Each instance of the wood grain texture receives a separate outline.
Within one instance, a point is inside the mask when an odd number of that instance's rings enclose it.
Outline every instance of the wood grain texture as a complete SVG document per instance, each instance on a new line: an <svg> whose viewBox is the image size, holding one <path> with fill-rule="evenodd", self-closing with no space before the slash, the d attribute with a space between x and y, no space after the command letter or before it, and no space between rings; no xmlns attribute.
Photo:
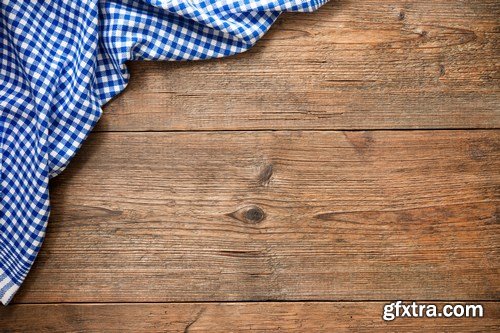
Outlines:
<svg viewBox="0 0 500 333"><path fill-rule="evenodd" d="M499 327L500 307L498 303L483 302L484 318L421 319L409 318L400 318L390 322L384 322L381 318L384 302L326 302L294 303L282 302L278 303L268 302L265 303L224 303L140 304L72 304L48 305L14 305L0 311L0 326L3 332L73 332L77 331L94 332L239 332L243 331L258 332L413 332L497 332Z"/></svg>
<svg viewBox="0 0 500 333"><path fill-rule="evenodd" d="M126 92L107 105L97 131L280 129L377 129L440 128L494 128L500 126L500 105L499 74L500 52L499 30L500 2L496 0L466 1L443 0L421 1L338 0L332 1L313 14L285 14L263 39L247 53L225 59L189 63L147 62L130 63L131 80Z"/></svg>
<svg viewBox="0 0 500 333"><path fill-rule="evenodd" d="M130 133L94 133L68 169L54 181L51 194L53 208L46 240L34 267L14 302L134 302L276 300L374 300L413 299L496 300L499 295L498 185L500 180L500 131L388 131L350 132L312 131L232 132Z"/></svg>
<svg viewBox="0 0 500 333"><path fill-rule="evenodd" d="M499 264L500 132L500 128L499 35L500 2L496 0L443 0L427 1L333 0L314 14L284 14L267 35L246 53L225 59L186 63L130 62L131 79L126 91L108 104L96 129L68 169L51 183L52 211L46 240L31 272L11 305L0 309L0 332L115 332L228 332L232 331L335 332L499 331ZM381 318L384 303L398 299L466 301L485 305L485 319L400 319L384 323Z"/></svg>

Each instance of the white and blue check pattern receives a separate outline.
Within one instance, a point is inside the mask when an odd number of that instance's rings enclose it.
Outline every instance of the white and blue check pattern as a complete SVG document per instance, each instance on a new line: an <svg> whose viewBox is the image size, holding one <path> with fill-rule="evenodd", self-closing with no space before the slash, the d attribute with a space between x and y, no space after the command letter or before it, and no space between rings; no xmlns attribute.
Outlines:
<svg viewBox="0 0 500 333"><path fill-rule="evenodd" d="M0 0L0 188L0 299L4 305L9 302L25 278L42 244L50 211L48 185L49 179L59 174L67 165L101 116L101 106L127 86L129 75L125 64L126 60L167 60L172 61L205 59L232 55L247 50L264 34L283 11L312 11L327 1L271 0L82 0Z"/></svg>

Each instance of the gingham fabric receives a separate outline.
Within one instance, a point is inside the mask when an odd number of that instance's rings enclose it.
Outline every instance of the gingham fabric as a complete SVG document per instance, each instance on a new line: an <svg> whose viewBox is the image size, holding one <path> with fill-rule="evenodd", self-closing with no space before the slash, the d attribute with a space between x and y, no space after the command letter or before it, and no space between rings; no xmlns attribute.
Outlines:
<svg viewBox="0 0 500 333"><path fill-rule="evenodd" d="M312 11L327 1L247 0L223 0L217 1L187 0L112 0L107 1L41 0L1 0L0 15L0 182L1 186L0 209L0 297L3 304L8 303L25 278L42 244L50 211L48 185L49 179L59 174L66 166L101 116L101 106L126 87L129 76L125 64L126 60L193 60L227 56L247 50L264 34L283 11Z"/></svg>

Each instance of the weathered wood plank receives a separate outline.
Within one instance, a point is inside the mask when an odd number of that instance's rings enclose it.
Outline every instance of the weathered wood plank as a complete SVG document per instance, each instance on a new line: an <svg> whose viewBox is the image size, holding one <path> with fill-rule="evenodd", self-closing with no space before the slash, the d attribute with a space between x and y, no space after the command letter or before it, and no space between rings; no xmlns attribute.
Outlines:
<svg viewBox="0 0 500 333"><path fill-rule="evenodd" d="M314 14L284 15L268 35L247 53L226 59L189 63L130 63L132 79L125 93L108 104L97 130L101 131L261 129L373 129L416 128L491 128L500 126L499 49L498 18L500 14L500 2L493 0L472 1L444 0L412 2L399 0L382 2L377 0L348 1L341 0L330 2Z"/></svg>
<svg viewBox="0 0 500 333"><path fill-rule="evenodd" d="M499 327L500 307L496 302L483 302L484 318L421 319L415 318L400 318L390 322L384 322L381 318L384 302L337 302L279 303L267 302L265 303L221 303L139 304L70 304L48 305L14 305L0 309L0 326L3 332L71 332L75 331L96 332L237 332L245 331L260 332L404 332L438 331L443 332L497 332Z"/></svg>
<svg viewBox="0 0 500 333"><path fill-rule="evenodd" d="M94 133L67 171L55 179L51 193L53 208L46 243L15 302L87 302L267 300L337 300L430 299L499 299L498 257L499 253L498 207L500 131L413 131L335 132L325 131L133 133Z"/></svg>

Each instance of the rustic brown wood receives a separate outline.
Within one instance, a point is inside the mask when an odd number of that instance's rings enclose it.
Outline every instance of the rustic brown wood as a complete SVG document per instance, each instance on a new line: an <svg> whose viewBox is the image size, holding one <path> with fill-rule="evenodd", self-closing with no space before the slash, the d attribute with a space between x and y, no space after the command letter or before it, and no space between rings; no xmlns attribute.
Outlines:
<svg viewBox="0 0 500 333"><path fill-rule="evenodd" d="M499 64L500 60L498 27L500 12L499 0L463 1L440 0L418 1L341 0L332 1L313 14L286 14L251 51L231 58L193 63L130 63L131 81L125 93L105 107L104 115L96 130L103 131L278 129L370 129L435 128L491 128L500 126Z"/></svg>
<svg viewBox="0 0 500 333"><path fill-rule="evenodd" d="M130 62L131 80L127 90L108 104L96 131L66 171L52 182L51 195L53 207L47 238L34 267L11 306L0 308L0 331L49 332L88 331L175 331L196 332L263 331L307 332L446 331L498 331L500 294L498 209L500 176L500 130L441 131L392 131L396 129L492 129L500 127L499 25L500 3L496 0L469 1L447 0L419 1L339 0L330 2L314 14L284 14L268 34L247 53L225 59L186 63ZM400 319L387 323L381 320L383 303L399 299L479 302L485 306L485 319ZM331 131L348 129L387 129L391 131ZM171 131L167 133L147 133L143 131Z"/></svg>
<svg viewBox="0 0 500 333"><path fill-rule="evenodd" d="M500 131L379 131L357 132L306 131L276 132L253 132L107 133L94 133L67 171L54 180L51 194L53 207L47 238L35 265L14 302L134 302L272 300L370 300L413 299L496 300L499 294L498 186L500 179Z"/></svg>
<svg viewBox="0 0 500 333"><path fill-rule="evenodd" d="M423 319L401 318L385 323L381 318L384 302L341 302L277 303L267 302L265 303L230 303L138 304L71 304L49 305L14 305L0 311L0 326L4 331L29 332L71 332L75 331L96 332L225 332L245 331L258 332L425 332L498 332L498 319L500 315L499 303L483 302L484 318Z"/></svg>

